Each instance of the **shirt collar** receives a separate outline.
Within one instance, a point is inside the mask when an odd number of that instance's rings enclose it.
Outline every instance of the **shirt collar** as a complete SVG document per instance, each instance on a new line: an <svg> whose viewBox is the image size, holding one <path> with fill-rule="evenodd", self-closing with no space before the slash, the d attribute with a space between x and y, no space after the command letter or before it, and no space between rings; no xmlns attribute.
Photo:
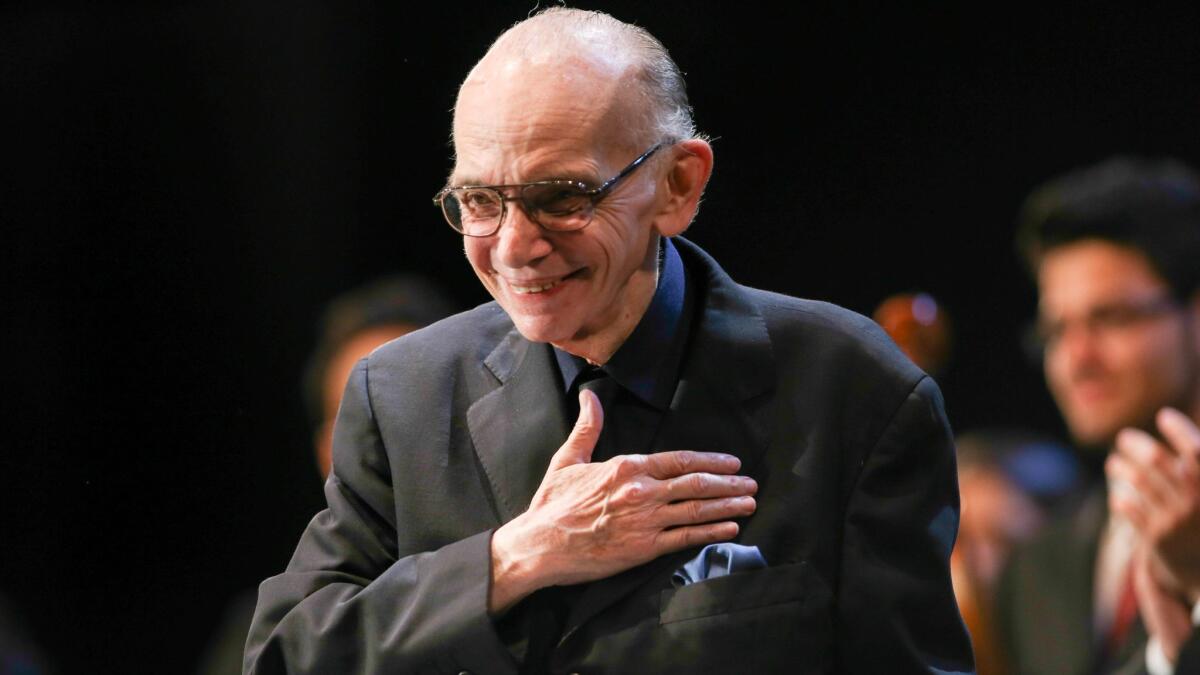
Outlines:
<svg viewBox="0 0 1200 675"><path fill-rule="evenodd" d="M667 409L674 391L674 385L690 323L685 307L690 299L682 260L669 238L661 238L660 272L656 291L647 310L631 334L602 369L619 384L646 403L660 409ZM565 391L570 392L577 376L588 366L584 359L554 348Z"/></svg>

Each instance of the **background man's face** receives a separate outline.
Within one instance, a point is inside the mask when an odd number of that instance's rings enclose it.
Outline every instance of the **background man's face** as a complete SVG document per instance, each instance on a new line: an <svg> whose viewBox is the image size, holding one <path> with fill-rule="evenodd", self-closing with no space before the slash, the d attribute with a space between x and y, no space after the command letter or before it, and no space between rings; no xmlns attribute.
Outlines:
<svg viewBox="0 0 1200 675"><path fill-rule="evenodd" d="M1164 405L1187 406L1197 384L1198 358L1186 327L1184 313L1162 304L1169 295L1169 287L1138 251L1099 240L1083 240L1051 249L1044 257L1039 270L1040 312L1042 323L1056 328L1046 349L1044 365L1048 385L1074 437L1083 445L1110 445L1117 431L1126 426L1149 428L1155 412ZM1158 302L1159 311L1131 313L1127 309L1153 306Z"/></svg>
<svg viewBox="0 0 1200 675"><path fill-rule="evenodd" d="M322 381L322 421L314 436L314 447L319 470L323 478L327 478L331 470L333 428L344 390L354 366L376 348L391 340L418 329L414 325L395 323L375 326L361 330L343 342L327 363Z"/></svg>
<svg viewBox="0 0 1200 675"><path fill-rule="evenodd" d="M561 344L582 340L615 323L624 313L641 311L630 299L654 287L656 240L650 223L655 200L653 164L647 164L622 181L597 207L590 225L575 232L548 232L529 219L518 203L509 202L500 232L486 238L464 237L466 254L479 279L528 340ZM614 142L628 137L628 126L617 84L587 65L507 69L497 65L478 67L464 86L455 115L456 164L453 184L509 184L557 178L577 179L595 187L615 174L645 149Z"/></svg>

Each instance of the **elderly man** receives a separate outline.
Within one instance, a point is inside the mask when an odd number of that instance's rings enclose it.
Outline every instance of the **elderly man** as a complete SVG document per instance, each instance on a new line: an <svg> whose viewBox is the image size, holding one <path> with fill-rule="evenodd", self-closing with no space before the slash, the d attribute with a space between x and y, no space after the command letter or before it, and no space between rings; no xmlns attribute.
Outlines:
<svg viewBox="0 0 1200 675"><path fill-rule="evenodd" d="M972 670L971 650L950 590L947 560L956 530L958 505L950 435L937 388L866 319L825 304L798 300L736 285L700 248L676 237L690 225L713 164L712 149L695 135L679 69L652 35L602 14L555 8L523 21L501 36L463 82L454 116L455 168L437 199L449 224L462 235L468 260L495 301L388 344L358 364L350 378L334 436L334 470L325 488L329 506L309 525L286 572L263 583L244 662L247 673L415 672L459 673L963 672Z"/></svg>
<svg viewBox="0 0 1200 675"><path fill-rule="evenodd" d="M1057 178L1035 192L1024 206L1024 245L1039 286L1039 317L1047 382L1070 431L1099 474L1104 458L1111 490L1101 484L1080 507L1020 552L1002 581L999 605L1011 663L1016 672L1053 674L1133 672L1169 673L1178 661L1180 672L1199 672L1200 641L1192 627L1193 609L1200 598L1200 401L1200 178L1178 162L1118 158Z"/></svg>

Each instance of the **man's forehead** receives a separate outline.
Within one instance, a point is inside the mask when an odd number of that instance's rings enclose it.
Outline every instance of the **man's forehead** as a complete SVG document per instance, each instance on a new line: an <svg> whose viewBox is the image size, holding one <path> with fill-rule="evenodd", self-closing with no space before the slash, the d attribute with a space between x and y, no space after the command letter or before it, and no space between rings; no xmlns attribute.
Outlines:
<svg viewBox="0 0 1200 675"><path fill-rule="evenodd" d="M1043 258L1039 268L1039 304L1043 312L1084 311L1109 304L1142 299L1168 292L1170 288L1141 252L1136 249L1101 240L1083 240L1050 249Z"/></svg>
<svg viewBox="0 0 1200 675"><path fill-rule="evenodd" d="M536 118L543 114L566 111L580 117L599 116L636 96L639 90L633 83L634 76L630 68L615 68L588 55L564 54L560 59L531 61L523 56L489 55L470 72L460 89L454 119L456 134L461 123L493 122L499 126Z"/></svg>
<svg viewBox="0 0 1200 675"><path fill-rule="evenodd" d="M454 119L456 164L450 183L459 184L482 181L543 179L548 177L589 178L596 170L595 164L607 161L609 150L629 144L634 94L622 75L594 70L588 62L570 59L560 63L545 62L531 65L519 59L479 65L462 87Z"/></svg>

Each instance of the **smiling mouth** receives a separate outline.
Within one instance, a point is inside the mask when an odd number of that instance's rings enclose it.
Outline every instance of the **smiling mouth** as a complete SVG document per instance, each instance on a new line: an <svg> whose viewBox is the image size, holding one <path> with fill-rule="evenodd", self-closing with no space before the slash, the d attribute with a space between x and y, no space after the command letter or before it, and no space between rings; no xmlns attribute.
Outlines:
<svg viewBox="0 0 1200 675"><path fill-rule="evenodd" d="M580 271L577 271L555 279L533 283L512 281L507 282L509 287L515 294L522 295L530 295L544 293L549 291L559 286L565 281L578 275Z"/></svg>
<svg viewBox="0 0 1200 675"><path fill-rule="evenodd" d="M516 294L525 295L542 293L556 287L562 280L558 280L531 285L520 285L510 282L509 286Z"/></svg>

